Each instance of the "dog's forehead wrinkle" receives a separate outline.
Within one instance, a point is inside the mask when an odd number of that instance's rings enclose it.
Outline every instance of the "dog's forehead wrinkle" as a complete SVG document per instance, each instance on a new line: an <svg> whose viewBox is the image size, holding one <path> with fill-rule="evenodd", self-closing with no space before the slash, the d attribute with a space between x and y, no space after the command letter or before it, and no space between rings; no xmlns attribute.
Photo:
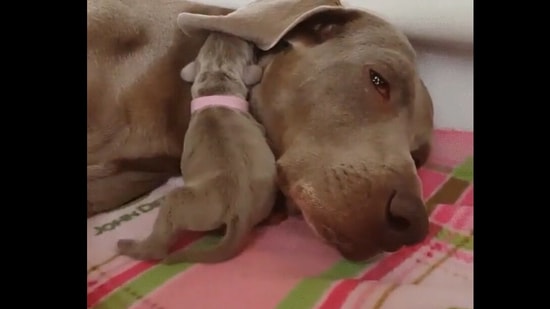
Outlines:
<svg viewBox="0 0 550 309"><path fill-rule="evenodd" d="M361 39L357 38L358 33L353 33L352 35L359 40L362 44L364 46L374 45L380 48L386 48L391 49L404 54L405 56L415 62L416 57L416 53L410 42L406 36L402 33L391 26L389 30L388 27L372 28L372 31L370 31L364 36Z"/></svg>

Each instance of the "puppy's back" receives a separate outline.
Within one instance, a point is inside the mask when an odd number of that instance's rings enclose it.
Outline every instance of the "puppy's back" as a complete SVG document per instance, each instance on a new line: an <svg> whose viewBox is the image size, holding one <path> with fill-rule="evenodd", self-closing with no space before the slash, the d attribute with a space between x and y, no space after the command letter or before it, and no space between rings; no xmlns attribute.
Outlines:
<svg viewBox="0 0 550 309"><path fill-rule="evenodd" d="M274 160L265 140L265 136L261 126L250 114L236 111L225 108L209 108L199 112L196 116L191 119L190 126L192 132L186 139L184 149L196 150L182 164L182 172L191 175L196 175L195 169L218 169L227 173L242 173L249 170L251 175L261 173L257 166L258 162Z"/></svg>

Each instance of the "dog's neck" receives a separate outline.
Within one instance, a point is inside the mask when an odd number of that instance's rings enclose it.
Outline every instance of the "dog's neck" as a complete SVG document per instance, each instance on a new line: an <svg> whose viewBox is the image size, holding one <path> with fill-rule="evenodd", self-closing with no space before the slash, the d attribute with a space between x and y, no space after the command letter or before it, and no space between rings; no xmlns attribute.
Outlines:
<svg viewBox="0 0 550 309"><path fill-rule="evenodd" d="M198 97L192 100L190 105L192 114L196 112L206 108L219 107L224 107L237 110L244 112L248 112L249 108L248 103L246 100L239 96L231 95L212 95L208 96L204 96Z"/></svg>

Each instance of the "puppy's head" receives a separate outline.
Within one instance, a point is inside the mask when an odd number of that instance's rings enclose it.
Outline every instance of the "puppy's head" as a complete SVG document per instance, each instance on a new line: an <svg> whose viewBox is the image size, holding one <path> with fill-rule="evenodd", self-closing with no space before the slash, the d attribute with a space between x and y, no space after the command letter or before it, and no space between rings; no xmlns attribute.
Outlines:
<svg viewBox="0 0 550 309"><path fill-rule="evenodd" d="M255 64L254 48L252 44L234 36L221 33L211 33L198 53L197 59L186 65L181 71L180 76L185 81L193 83L191 88L192 96L196 97L217 94L226 94L239 95L246 99L249 87L260 82L262 75L262 71L261 67Z"/></svg>
<svg viewBox="0 0 550 309"><path fill-rule="evenodd" d="M422 241L428 233L428 217L421 193L421 186L411 154L415 133L414 120L421 105L429 98L416 70L414 51L405 36L381 18L360 10L349 9L322 0L286 1L266 1L258 1L252 9L239 15L239 11L217 19L211 25L252 40L264 51L259 62L263 69L262 81L251 89L251 101L253 113L265 127L270 142L277 157L279 185L285 194L300 210L315 233L338 249L344 256L352 260L364 260L384 251L393 251L405 245L411 245ZM257 7L263 7L262 26L250 26L256 19L249 17L260 11Z"/></svg>

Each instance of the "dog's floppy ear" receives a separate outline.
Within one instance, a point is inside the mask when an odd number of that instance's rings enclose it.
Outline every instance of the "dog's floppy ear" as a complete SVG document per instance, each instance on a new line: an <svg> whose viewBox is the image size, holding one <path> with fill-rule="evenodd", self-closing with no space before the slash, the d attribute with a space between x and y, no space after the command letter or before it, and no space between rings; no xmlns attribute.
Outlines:
<svg viewBox="0 0 550 309"><path fill-rule="evenodd" d="M194 82L196 76L198 72L198 65L196 61L193 61L188 64L181 70L180 75L183 80L187 82Z"/></svg>
<svg viewBox="0 0 550 309"><path fill-rule="evenodd" d="M339 35L345 31L345 25L356 18L360 17L360 12L355 9L340 8L339 10L332 10L320 12L310 17L298 25L288 33L284 38L285 41L294 46L299 44L306 45L311 45L320 44Z"/></svg>
<svg viewBox="0 0 550 309"><path fill-rule="evenodd" d="M260 82L262 75L263 71L261 67L258 65L249 65L245 67L243 74L243 79L244 83L248 86L251 86Z"/></svg>
<svg viewBox="0 0 550 309"><path fill-rule="evenodd" d="M300 29L315 42L323 41L338 33L337 25L349 20L353 15L358 16L360 10L341 7L339 0L258 0L225 16L212 16L189 13L178 14L177 23L181 29L192 28L223 32L237 36L254 43L261 50L269 50L278 43L281 39L304 21L308 29ZM301 39L297 36L293 36L296 40Z"/></svg>

